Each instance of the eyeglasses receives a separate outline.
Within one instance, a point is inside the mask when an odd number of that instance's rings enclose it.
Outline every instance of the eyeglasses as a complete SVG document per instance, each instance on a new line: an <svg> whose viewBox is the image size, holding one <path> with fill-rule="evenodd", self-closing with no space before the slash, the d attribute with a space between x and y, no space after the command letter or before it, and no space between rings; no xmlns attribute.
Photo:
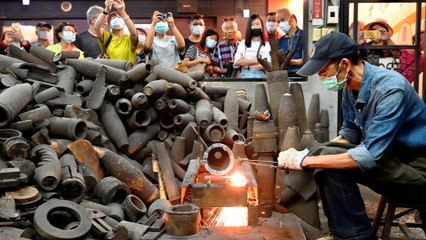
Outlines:
<svg viewBox="0 0 426 240"><path fill-rule="evenodd" d="M317 74L320 76L318 77L326 77L328 74L333 68L330 68L330 66L335 66L339 64L339 62L334 62L336 63L328 64L324 67L321 69L320 70Z"/></svg>

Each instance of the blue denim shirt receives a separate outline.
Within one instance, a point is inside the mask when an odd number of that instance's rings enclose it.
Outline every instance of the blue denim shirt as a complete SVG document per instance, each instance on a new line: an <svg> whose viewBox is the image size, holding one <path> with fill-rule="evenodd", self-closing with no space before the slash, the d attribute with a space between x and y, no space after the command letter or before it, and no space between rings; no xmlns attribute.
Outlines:
<svg viewBox="0 0 426 240"><path fill-rule="evenodd" d="M298 40L300 37L300 42L296 51L292 58L293 59L299 59L303 58L303 30L302 30L298 28L294 34L294 36L293 40L286 35L282 36L278 41L278 45L280 50L285 51L293 50L296 46ZM301 68L301 66L289 65L288 68L288 72L294 72L294 73Z"/></svg>
<svg viewBox="0 0 426 240"><path fill-rule="evenodd" d="M426 148L426 141L424 140L426 135L426 105L421 99L406 79L397 72L374 66L364 61L365 68L360 90L357 97L355 91L348 89L343 89L343 98L342 102L343 114L343 124L339 134L352 143L359 144L358 146L348 151L348 154L359 163L360 168L364 171L376 166L378 161L393 142L412 149Z"/></svg>

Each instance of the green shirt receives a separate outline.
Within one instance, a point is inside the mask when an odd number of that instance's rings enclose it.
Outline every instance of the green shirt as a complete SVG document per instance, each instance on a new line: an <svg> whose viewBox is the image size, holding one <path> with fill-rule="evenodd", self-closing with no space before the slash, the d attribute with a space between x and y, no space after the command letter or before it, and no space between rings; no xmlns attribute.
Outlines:
<svg viewBox="0 0 426 240"><path fill-rule="evenodd" d="M56 43L58 44L50 45L46 48L46 49L51 51L55 53L56 54L60 54L62 50L62 48L60 44L61 43ZM84 57L84 52L77 48L77 49L80 53L79 59L83 59Z"/></svg>
<svg viewBox="0 0 426 240"><path fill-rule="evenodd" d="M110 42L106 50L106 53L110 59L117 60L127 60L134 63L136 62L136 48L133 43L130 35L124 35L120 38L116 36L113 34ZM110 33L106 31L104 31L103 40L103 44L99 42L100 45L103 50L105 45L110 35Z"/></svg>

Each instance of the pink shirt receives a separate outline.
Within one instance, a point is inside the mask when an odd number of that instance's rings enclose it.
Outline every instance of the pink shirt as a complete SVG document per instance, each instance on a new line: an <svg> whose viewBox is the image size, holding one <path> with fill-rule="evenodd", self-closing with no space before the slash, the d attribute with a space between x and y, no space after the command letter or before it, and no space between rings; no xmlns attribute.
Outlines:
<svg viewBox="0 0 426 240"><path fill-rule="evenodd" d="M415 77L415 55L411 53L406 49L402 49L401 55L399 59L400 61L400 71L403 76L411 83L414 81ZM420 56L419 70L419 74L423 72L423 68L424 56L422 53Z"/></svg>

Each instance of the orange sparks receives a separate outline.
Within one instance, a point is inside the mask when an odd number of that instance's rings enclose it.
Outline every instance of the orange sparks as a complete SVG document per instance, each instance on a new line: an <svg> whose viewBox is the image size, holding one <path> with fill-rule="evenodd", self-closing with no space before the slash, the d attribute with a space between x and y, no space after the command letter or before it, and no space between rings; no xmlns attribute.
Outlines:
<svg viewBox="0 0 426 240"><path fill-rule="evenodd" d="M245 186L247 184L247 180L243 174L239 172L234 173L231 177L231 186Z"/></svg>
<svg viewBox="0 0 426 240"><path fill-rule="evenodd" d="M246 207L222 207L224 208L219 208L214 211L212 211L211 221L210 222L210 226L217 227L231 227L248 226L248 208Z"/></svg>

